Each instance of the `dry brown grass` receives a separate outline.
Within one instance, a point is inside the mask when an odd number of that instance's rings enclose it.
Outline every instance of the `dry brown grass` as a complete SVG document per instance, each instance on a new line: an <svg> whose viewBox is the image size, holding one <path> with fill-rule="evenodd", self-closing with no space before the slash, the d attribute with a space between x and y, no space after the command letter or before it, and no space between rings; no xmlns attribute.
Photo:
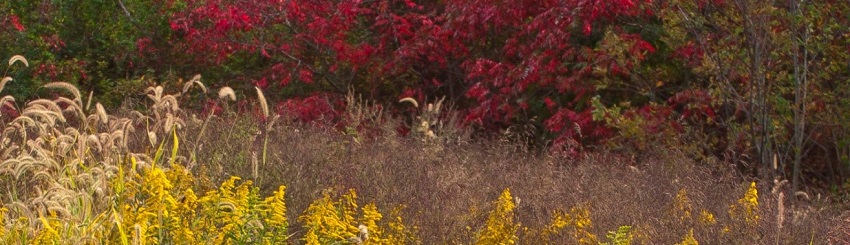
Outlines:
<svg viewBox="0 0 850 245"><path fill-rule="evenodd" d="M420 234L425 244L466 243L470 233L466 227L479 227L486 218L492 201L506 187L521 200L517 208L518 221L527 227L541 227L550 222L553 212L577 206L589 207L594 225L592 232L601 236L623 225L632 225L646 244L675 244L693 227L696 239L705 244L725 244L744 241L763 244L839 244L834 241L847 241L847 232L835 228L850 224L838 217L841 211L834 203L795 203L785 199L785 222L781 233L777 233L778 195L771 193L769 183L759 183L761 224L749 233L725 235L718 232L719 227L699 226L696 221L680 222L671 209L678 190L686 189L694 210L704 209L716 216L718 220L730 220L728 209L746 190L748 181L731 169L706 168L723 164L694 162L675 150L656 149L646 153L639 159L603 152L588 155L580 160L532 154L513 144L497 141L477 141L473 143L441 143L438 147L431 142L399 137L389 128L382 137L355 143L351 135L333 129L283 123L270 134L268 164L260 166L258 182L265 193L282 184L289 188L289 205L295 210L305 209L310 201L320 197L323 189L330 188L337 190L356 189L363 200L385 207L405 205L404 216L420 228ZM255 120L235 116L211 121L210 139L199 155L216 183L229 174L251 176L249 149L254 148L250 134L260 126Z"/></svg>
<svg viewBox="0 0 850 245"><path fill-rule="evenodd" d="M401 120L381 115L383 109L351 96L348 103L365 103L361 106L349 106L351 120L359 124L373 124L370 134L361 134L357 128L343 130L305 125L283 119L278 123L229 112L213 117L205 115L204 120L193 120L192 112L181 109L177 99L190 90L188 86L180 93L170 93L161 85L146 89L148 110L141 112L128 109L111 115L97 103L94 110L83 108L80 92L68 84L57 83L47 86L66 90L72 97L33 101L21 110L23 115L6 123L0 142L0 191L4 192L0 202L12 208L14 213L36 221L39 213L54 212L61 216L93 217L73 212L99 213L108 207L109 183L123 160L132 155L145 162L161 144L170 149L169 137L174 131L186 146L165 156L166 161L190 162L200 186L209 188L233 176L252 177L264 196L285 184L288 210L304 210L328 188L341 192L354 188L364 203L373 202L381 207L405 206L401 215L417 226L424 244L469 243L473 233L485 220L494 200L507 187L517 199L517 221L525 227L543 227L550 222L553 212L579 206L590 210L593 223L590 231L600 237L626 224L634 228L637 244L675 244L692 229L696 239L705 244L841 244L850 241L850 213L842 210L840 205L814 195L806 201L796 201L781 187L771 191L772 183L758 183L760 223L747 229L721 233L722 228L701 224L695 219L683 219L675 211L676 195L685 189L692 216L703 210L728 224L735 223L728 211L747 189L749 181L731 168L717 168L723 164L691 161L683 153L669 149L649 149L638 159L601 150L578 159L569 159L524 151L525 147L502 140L471 140L467 133L453 127L452 116L441 114L441 101L423 106L423 114L412 117L425 122L432 133L401 137L395 131ZM221 89L218 97L233 97L233 90ZM261 165L255 160L260 152L265 155ZM290 231L295 234L303 233L296 224ZM289 220L297 220L298 213L289 213ZM198 76L189 82L202 86ZM557 240L557 245L571 240Z"/></svg>

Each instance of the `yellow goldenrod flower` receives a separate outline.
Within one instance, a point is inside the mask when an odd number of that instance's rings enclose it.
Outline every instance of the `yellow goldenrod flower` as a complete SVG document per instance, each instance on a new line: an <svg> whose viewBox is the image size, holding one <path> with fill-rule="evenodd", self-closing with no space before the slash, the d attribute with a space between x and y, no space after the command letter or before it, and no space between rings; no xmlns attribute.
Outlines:
<svg viewBox="0 0 850 245"><path fill-rule="evenodd" d="M514 211L515 205L511 196L509 189L505 189L495 203L495 209L491 212L486 224L477 235L476 244L516 244L517 237L516 232L520 226L514 222Z"/></svg>
<svg viewBox="0 0 850 245"><path fill-rule="evenodd" d="M693 229L690 229L689 233L684 237L681 243L677 243L676 245L699 245L699 243L695 238L693 233Z"/></svg>
<svg viewBox="0 0 850 245"><path fill-rule="evenodd" d="M704 223L702 224L712 225L716 223L716 220L713 214L706 210L702 210L700 214L700 222Z"/></svg>

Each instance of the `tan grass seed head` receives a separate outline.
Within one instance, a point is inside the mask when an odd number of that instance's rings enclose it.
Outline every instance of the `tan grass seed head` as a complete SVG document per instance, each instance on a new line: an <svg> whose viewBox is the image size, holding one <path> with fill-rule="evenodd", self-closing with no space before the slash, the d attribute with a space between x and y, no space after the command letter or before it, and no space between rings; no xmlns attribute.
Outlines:
<svg viewBox="0 0 850 245"><path fill-rule="evenodd" d="M4 88L6 84L7 83L13 80L11 77L5 77L1 80L0 81L0 90L1 92Z"/></svg>
<svg viewBox="0 0 850 245"><path fill-rule="evenodd" d="M398 103L407 102L411 103L414 107L418 108L418 102L414 99L411 97L406 97L398 101L400 102Z"/></svg>
<svg viewBox="0 0 850 245"><path fill-rule="evenodd" d="M56 88L63 89L69 92L74 96L74 100L78 101L81 105L82 103L81 99L82 99L81 93L77 87L69 83L65 82L53 82L43 85L43 87L48 88Z"/></svg>
<svg viewBox="0 0 850 245"><path fill-rule="evenodd" d="M232 101L236 101L236 98L235 93L233 89L229 87L224 87L220 89L218 93L218 97L221 99L227 98Z"/></svg>
<svg viewBox="0 0 850 245"><path fill-rule="evenodd" d="M24 56L20 55L15 55L10 58L8 63L9 65L10 66L19 61L22 62L27 68L29 65L27 60Z"/></svg>
<svg viewBox="0 0 850 245"><path fill-rule="evenodd" d="M264 117L267 118L269 117L269 109L267 101L263 93L260 88L255 86L260 104Z"/></svg>

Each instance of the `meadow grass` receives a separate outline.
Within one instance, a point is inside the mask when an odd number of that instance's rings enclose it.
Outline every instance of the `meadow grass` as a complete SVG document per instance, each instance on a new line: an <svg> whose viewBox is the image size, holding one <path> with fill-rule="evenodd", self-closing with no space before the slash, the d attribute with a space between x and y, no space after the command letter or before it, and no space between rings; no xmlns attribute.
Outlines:
<svg viewBox="0 0 850 245"><path fill-rule="evenodd" d="M850 215L843 204L814 193L798 200L779 179L772 182L749 179L720 164L693 161L675 149L649 149L639 157L600 150L575 158L529 151L521 144L496 138L476 139L457 125L442 100L422 104L405 98L420 111L406 122L416 127L413 135L401 136L395 128L405 120L384 115L383 108L349 94L346 128L303 124L271 114L261 90L240 92L257 94L257 117L226 110L219 114L194 112L179 105L188 95L210 93L197 76L178 85L180 91L159 85L146 89L143 110L127 106L111 113L90 98L69 83L51 83L44 87L62 94L54 98L30 101L17 108L12 95L0 94L21 115L0 117L3 128L0 149L0 243L9 244L699 244L845 244L850 242ZM227 109L238 93L226 86L210 97ZM3 79L2 86L14 86L14 80Z"/></svg>

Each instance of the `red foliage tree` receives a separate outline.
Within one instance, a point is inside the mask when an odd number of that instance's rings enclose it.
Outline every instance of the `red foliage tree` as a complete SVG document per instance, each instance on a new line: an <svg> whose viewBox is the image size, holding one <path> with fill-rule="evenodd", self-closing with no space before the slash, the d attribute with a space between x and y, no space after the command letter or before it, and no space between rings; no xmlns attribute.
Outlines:
<svg viewBox="0 0 850 245"><path fill-rule="evenodd" d="M297 91L345 92L350 87L384 102L399 98L406 91L416 91L422 97L450 96L465 114L465 121L485 129L495 130L528 120L532 114L540 116L542 126L562 143L569 139L590 143L606 137L612 132L591 119L588 101L597 91L593 84L592 71L597 65L624 72L637 64L617 64L604 53L593 50L602 32L610 30L633 43L630 53L640 57L656 49L638 35L616 28L618 18L644 18L652 15L645 6L649 1L553 0L535 1L523 0L501 1L399 1L387 0L369 1L349 0L327 1L260 1L214 0L210 1L189 1L186 10L173 16L171 28L182 33L189 47L187 51L214 64L225 62L240 54L248 54L245 59L256 59L263 72L245 79L263 87L275 85L282 91L298 87ZM280 108L298 108L299 114L312 114L302 111L312 106L291 104L302 100L290 100Z"/></svg>

